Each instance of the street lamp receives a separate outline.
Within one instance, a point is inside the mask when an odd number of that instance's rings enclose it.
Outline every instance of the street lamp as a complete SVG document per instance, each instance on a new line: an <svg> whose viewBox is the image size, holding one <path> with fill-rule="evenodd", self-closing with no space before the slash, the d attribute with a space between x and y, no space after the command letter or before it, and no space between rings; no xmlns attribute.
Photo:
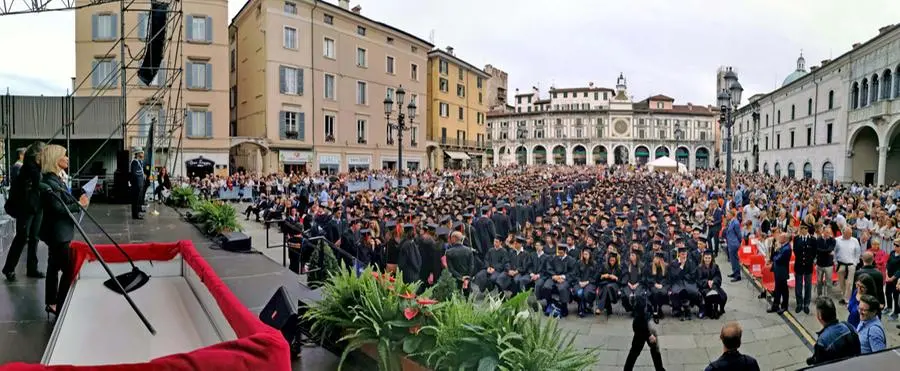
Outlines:
<svg viewBox="0 0 900 371"><path fill-rule="evenodd" d="M743 89L738 80L737 74L729 67L724 76L725 83L727 88L722 90L718 95L718 104L720 108L720 121L725 124L727 130L726 135L726 194L732 194L732 127L734 123L734 113L737 109L740 103Z"/></svg>
<svg viewBox="0 0 900 371"><path fill-rule="evenodd" d="M417 108L414 100L410 101L407 107L407 114L403 114L403 105L405 96L405 92L401 84L394 94L397 99L397 104L396 123L391 123L390 119L393 112L393 106L394 102L389 93L383 102L384 106L384 111L388 127L396 131L397 135L398 159L398 178L402 183L403 161L402 153L403 139L403 132L412 129L405 121L408 115L409 120L409 124L412 124L415 117Z"/></svg>
<svg viewBox="0 0 900 371"><path fill-rule="evenodd" d="M682 130L679 122L676 122L675 125L674 130L675 152L674 156L677 162L682 163L679 159L678 152L679 147L680 149L680 141L682 140L683 132ZM687 162L683 165L688 166Z"/></svg>

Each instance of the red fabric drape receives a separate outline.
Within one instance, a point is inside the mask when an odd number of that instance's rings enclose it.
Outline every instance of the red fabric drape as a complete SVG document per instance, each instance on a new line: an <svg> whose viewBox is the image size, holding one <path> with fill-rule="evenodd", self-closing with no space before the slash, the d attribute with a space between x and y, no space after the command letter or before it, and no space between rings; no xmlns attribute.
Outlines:
<svg viewBox="0 0 900 371"><path fill-rule="evenodd" d="M264 324L245 307L234 295L199 254L189 240L171 243L124 244L120 246L135 260L146 260L161 261L170 260L180 253L184 262L194 270L216 301L224 316L235 332L238 339L217 344L186 353L164 356L145 363L98 366L50 366L16 363L0 366L0 371L116 371L120 370L131 371L156 370L174 371L178 370L251 371L287 371L291 369L289 346L280 332ZM77 273L85 262L96 260L86 243L73 242L72 247L75 251L74 267ZM97 249L106 261L112 263L124 262L128 260L112 245L98 245Z"/></svg>

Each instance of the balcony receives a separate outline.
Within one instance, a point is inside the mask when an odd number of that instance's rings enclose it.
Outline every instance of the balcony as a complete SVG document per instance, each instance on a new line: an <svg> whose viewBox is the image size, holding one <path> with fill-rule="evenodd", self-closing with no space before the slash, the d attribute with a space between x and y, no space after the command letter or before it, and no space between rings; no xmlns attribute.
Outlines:
<svg viewBox="0 0 900 371"><path fill-rule="evenodd" d="M357 144L363 144L363 145L367 144L367 140L364 138L358 138L357 140Z"/></svg>
<svg viewBox="0 0 900 371"><path fill-rule="evenodd" d="M328 143L334 143L335 141L335 137L332 135L327 135L325 138L325 142Z"/></svg>
<svg viewBox="0 0 900 371"><path fill-rule="evenodd" d="M865 107L859 108L851 111L849 115L849 124L858 124L872 120L876 125L882 123L886 120L886 116L893 115L900 113L900 100L896 99L891 100L886 99L875 102Z"/></svg>
<svg viewBox="0 0 900 371"><path fill-rule="evenodd" d="M443 138L438 138L437 142L443 147L448 147L466 149L483 149L487 148L486 141L468 140L461 139Z"/></svg>

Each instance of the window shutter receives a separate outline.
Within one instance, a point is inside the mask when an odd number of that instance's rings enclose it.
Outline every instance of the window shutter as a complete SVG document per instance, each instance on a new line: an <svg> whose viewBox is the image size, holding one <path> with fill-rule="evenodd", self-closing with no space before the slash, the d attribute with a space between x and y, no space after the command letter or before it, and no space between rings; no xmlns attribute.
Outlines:
<svg viewBox="0 0 900 371"><path fill-rule="evenodd" d="M189 41L193 41L193 16L187 16L186 24L187 24L186 30L187 34L187 35L186 39Z"/></svg>
<svg viewBox="0 0 900 371"><path fill-rule="evenodd" d="M194 65L190 62L188 62L185 69L186 71L186 84L188 88L193 88L192 69L193 71L192 65Z"/></svg>
<svg viewBox="0 0 900 371"><path fill-rule="evenodd" d="M97 14L93 14L92 17L92 40L97 40L99 35L98 36L99 19L99 15Z"/></svg>
<svg viewBox="0 0 900 371"><path fill-rule="evenodd" d="M279 75L280 89L280 93L284 94L286 91L286 73L285 68L287 68L283 66L279 66Z"/></svg>
<svg viewBox="0 0 900 371"><path fill-rule="evenodd" d="M206 84L205 88L207 89L211 89L212 85L212 66L209 62L204 65L206 66L205 70L206 76Z"/></svg>
<svg viewBox="0 0 900 371"><path fill-rule="evenodd" d="M301 140L305 140L305 114L304 112L300 112L296 115L298 115L297 123L298 139Z"/></svg>
<svg viewBox="0 0 900 371"><path fill-rule="evenodd" d="M111 69L110 74L112 76L109 80L106 85L110 88L114 88L119 83L120 73L120 66L118 60L112 59L107 62Z"/></svg>
<svg viewBox="0 0 900 371"><path fill-rule="evenodd" d="M167 71L161 66L157 71L157 78L158 86L163 86L167 85L166 82L166 73ZM165 65L164 61L161 65Z"/></svg>
<svg viewBox="0 0 900 371"><path fill-rule="evenodd" d="M302 68L297 70L297 94L299 95L303 95L304 87L303 83L304 81L304 71Z"/></svg>
<svg viewBox="0 0 900 371"><path fill-rule="evenodd" d="M158 111L157 129L156 132L158 137L164 137L168 136L166 124L166 111L164 107L160 107Z"/></svg>
<svg viewBox="0 0 900 371"><path fill-rule="evenodd" d="M193 113L192 111L188 111L188 113L185 118L187 131L186 137L193 137Z"/></svg>
<svg viewBox="0 0 900 371"><path fill-rule="evenodd" d="M111 22L111 34L113 39L118 37L119 23L117 14L112 14L111 16L110 14Z"/></svg>
<svg viewBox="0 0 900 371"><path fill-rule="evenodd" d="M280 111L279 114L279 136L282 140L286 139L286 112L284 111Z"/></svg>
<svg viewBox="0 0 900 371"><path fill-rule="evenodd" d="M206 133L206 137L210 137L209 138L213 137L213 129L212 112L207 110L206 115Z"/></svg>
<svg viewBox="0 0 900 371"><path fill-rule="evenodd" d="M205 28L206 33L205 37L207 42L212 42L213 38L213 29L212 18L210 17L206 17L206 21Z"/></svg>
<svg viewBox="0 0 900 371"><path fill-rule="evenodd" d="M92 62L91 82L93 88L98 88L100 79L99 69L98 64L100 63L96 60Z"/></svg>
<svg viewBox="0 0 900 371"><path fill-rule="evenodd" d="M148 23L148 13L144 12L138 13L138 24L137 33L139 40L144 41L148 40L148 31L147 27Z"/></svg>

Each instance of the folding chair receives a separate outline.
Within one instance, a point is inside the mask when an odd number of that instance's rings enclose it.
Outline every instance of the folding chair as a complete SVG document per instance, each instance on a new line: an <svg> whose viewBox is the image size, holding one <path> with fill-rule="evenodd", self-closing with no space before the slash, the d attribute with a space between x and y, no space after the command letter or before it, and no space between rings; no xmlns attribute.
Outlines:
<svg viewBox="0 0 900 371"><path fill-rule="evenodd" d="M763 271L765 268L765 258L760 255L755 255L750 257L750 263L748 268L752 276L757 279L761 279L763 276Z"/></svg>
<svg viewBox="0 0 900 371"><path fill-rule="evenodd" d="M758 249L755 245L749 244L741 246L738 253L741 264L745 266L749 266L751 262L751 258L755 255L758 255Z"/></svg>
<svg viewBox="0 0 900 371"><path fill-rule="evenodd" d="M775 281L773 272L765 267L763 267L762 276L762 285L766 291L766 292L770 294L774 292Z"/></svg>

